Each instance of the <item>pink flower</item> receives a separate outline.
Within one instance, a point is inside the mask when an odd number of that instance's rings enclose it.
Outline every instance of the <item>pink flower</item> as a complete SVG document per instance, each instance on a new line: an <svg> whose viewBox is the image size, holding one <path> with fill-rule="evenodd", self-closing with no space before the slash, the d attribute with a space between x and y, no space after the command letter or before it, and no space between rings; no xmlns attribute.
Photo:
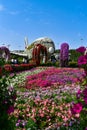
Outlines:
<svg viewBox="0 0 87 130"><path fill-rule="evenodd" d="M84 97L84 101L86 105L87 103L87 97Z"/></svg>
<svg viewBox="0 0 87 130"><path fill-rule="evenodd" d="M80 56L78 60L78 64L79 66L87 64L87 60L85 56L83 55L84 56Z"/></svg>
<svg viewBox="0 0 87 130"><path fill-rule="evenodd" d="M78 48L77 47L76 51L81 53L84 54L84 53L86 50L87 49L83 46L82 46Z"/></svg>
<svg viewBox="0 0 87 130"><path fill-rule="evenodd" d="M80 116L80 114L78 113L74 115L76 116L74 117L79 118Z"/></svg>
<svg viewBox="0 0 87 130"><path fill-rule="evenodd" d="M44 113L42 113L41 112L40 117L44 117Z"/></svg>
<svg viewBox="0 0 87 130"><path fill-rule="evenodd" d="M87 98L87 89L86 87L83 91L83 96Z"/></svg>
<svg viewBox="0 0 87 130"><path fill-rule="evenodd" d="M76 92L76 97L79 98L80 98L81 94L81 90L78 90L77 94Z"/></svg>
<svg viewBox="0 0 87 130"><path fill-rule="evenodd" d="M78 104L73 104L73 107L71 109L72 114L76 114L81 112L82 110L82 104L80 103L76 103Z"/></svg>
<svg viewBox="0 0 87 130"><path fill-rule="evenodd" d="M7 111L8 115L9 114L11 113L14 112L14 106L10 106Z"/></svg>

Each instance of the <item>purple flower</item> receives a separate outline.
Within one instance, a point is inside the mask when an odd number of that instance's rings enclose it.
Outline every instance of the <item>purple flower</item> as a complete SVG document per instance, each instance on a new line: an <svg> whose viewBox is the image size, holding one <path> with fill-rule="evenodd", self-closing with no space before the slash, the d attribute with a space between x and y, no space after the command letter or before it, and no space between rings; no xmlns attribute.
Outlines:
<svg viewBox="0 0 87 130"><path fill-rule="evenodd" d="M85 56L83 55L82 57L81 55L78 59L78 64L79 66L87 64L87 60Z"/></svg>
<svg viewBox="0 0 87 130"><path fill-rule="evenodd" d="M69 47L70 46L66 43L62 43L60 53L60 59L64 60L68 59Z"/></svg>
<svg viewBox="0 0 87 130"><path fill-rule="evenodd" d="M80 98L82 92L80 91L82 90L78 90L77 94L76 92L76 97L79 98Z"/></svg>
<svg viewBox="0 0 87 130"><path fill-rule="evenodd" d="M16 126L19 126L19 123L16 123Z"/></svg>
<svg viewBox="0 0 87 130"><path fill-rule="evenodd" d="M87 99L87 88L85 88L82 93L83 93L83 97L86 97Z"/></svg>
<svg viewBox="0 0 87 130"><path fill-rule="evenodd" d="M87 49L83 46L82 46L78 48L77 47L76 51L82 53L83 54L86 50Z"/></svg>
<svg viewBox="0 0 87 130"><path fill-rule="evenodd" d="M84 97L84 101L87 106L87 97Z"/></svg>
<svg viewBox="0 0 87 130"><path fill-rule="evenodd" d="M61 67L65 67L68 66L69 53L69 45L67 43L63 43L61 46L60 53L60 61Z"/></svg>
<svg viewBox="0 0 87 130"><path fill-rule="evenodd" d="M87 130L87 127L84 129Z"/></svg>
<svg viewBox="0 0 87 130"><path fill-rule="evenodd" d="M11 113L14 112L14 106L10 106L7 111L8 115L9 114Z"/></svg>

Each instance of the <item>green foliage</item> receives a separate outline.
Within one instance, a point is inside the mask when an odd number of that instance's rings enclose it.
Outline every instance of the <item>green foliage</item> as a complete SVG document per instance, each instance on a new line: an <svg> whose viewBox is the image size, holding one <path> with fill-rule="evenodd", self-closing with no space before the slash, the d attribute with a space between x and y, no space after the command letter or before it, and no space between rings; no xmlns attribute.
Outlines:
<svg viewBox="0 0 87 130"><path fill-rule="evenodd" d="M15 120L14 121L13 117L10 116L10 113L14 111L14 105L16 97L16 92L12 85L10 83L10 79L9 74L5 72L4 74L6 75L0 77L0 128L2 128L2 130L14 130L15 126L14 128Z"/></svg>
<svg viewBox="0 0 87 130"><path fill-rule="evenodd" d="M77 62L75 61L70 61L69 63L69 67L75 68L73 67L78 67Z"/></svg>
<svg viewBox="0 0 87 130"><path fill-rule="evenodd" d="M26 126L27 130L29 129L30 130L36 130L37 129L37 125L36 124L33 120L29 118Z"/></svg>
<svg viewBox="0 0 87 130"><path fill-rule="evenodd" d="M34 43L32 43L32 44L28 46L28 50L32 49L34 47Z"/></svg>
<svg viewBox="0 0 87 130"><path fill-rule="evenodd" d="M70 51L69 49L69 53L72 55L70 57L72 61L73 61L77 62L78 58L81 54L76 51L77 50L72 49Z"/></svg>
<svg viewBox="0 0 87 130"><path fill-rule="evenodd" d="M50 61L48 61L48 62L44 64L40 64L40 66L48 66L48 67L52 66L59 67L59 62L58 61L54 63Z"/></svg>
<svg viewBox="0 0 87 130"><path fill-rule="evenodd" d="M16 121L14 116L10 116L10 117L5 113L3 111L3 116L0 117L0 130L16 130L16 129L15 125Z"/></svg>
<svg viewBox="0 0 87 130"><path fill-rule="evenodd" d="M0 66L2 66L6 63L5 62L4 58L0 58Z"/></svg>

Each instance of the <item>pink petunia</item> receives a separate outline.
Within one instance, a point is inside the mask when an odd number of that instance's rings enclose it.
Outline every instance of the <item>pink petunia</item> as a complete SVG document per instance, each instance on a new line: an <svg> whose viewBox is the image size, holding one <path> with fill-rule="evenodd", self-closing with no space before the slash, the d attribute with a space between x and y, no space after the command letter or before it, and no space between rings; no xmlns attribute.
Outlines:
<svg viewBox="0 0 87 130"><path fill-rule="evenodd" d="M87 49L83 46L82 46L78 48L77 47L76 51L81 53L84 54L84 53L86 50Z"/></svg>
<svg viewBox="0 0 87 130"><path fill-rule="evenodd" d="M71 109L72 114L76 114L81 112L83 107L82 108L82 104L80 103L76 103L78 104L73 104L73 107Z"/></svg>
<svg viewBox="0 0 87 130"><path fill-rule="evenodd" d="M87 97L84 97L84 101L87 106Z"/></svg>
<svg viewBox="0 0 87 130"><path fill-rule="evenodd" d="M76 92L76 97L79 98L80 98L82 92L80 91L82 90L78 90L77 94Z"/></svg>
<svg viewBox="0 0 87 130"><path fill-rule="evenodd" d="M87 60L84 55L82 57L81 55L78 59L78 64L79 66L87 64Z"/></svg>

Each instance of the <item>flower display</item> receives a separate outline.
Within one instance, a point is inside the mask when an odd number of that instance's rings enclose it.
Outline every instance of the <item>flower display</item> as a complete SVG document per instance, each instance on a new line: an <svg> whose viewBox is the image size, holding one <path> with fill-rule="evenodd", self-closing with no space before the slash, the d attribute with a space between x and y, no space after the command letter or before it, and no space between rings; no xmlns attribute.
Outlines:
<svg viewBox="0 0 87 130"><path fill-rule="evenodd" d="M75 104L74 102L71 108L71 111L75 119L76 117L76 120L79 120L79 124L83 126L84 126L84 129L87 125L86 126L87 116L86 117L87 110L87 87L86 87L82 90L78 90L78 91L76 94L77 99ZM78 116L76 115L79 114Z"/></svg>
<svg viewBox="0 0 87 130"><path fill-rule="evenodd" d="M77 47L76 51L82 53L80 54L84 54L86 50L87 49L83 46L82 46L78 48Z"/></svg>
<svg viewBox="0 0 87 130"><path fill-rule="evenodd" d="M61 67L65 67L68 66L68 62L69 58L68 60L69 56L69 45L66 43L62 43L60 51L60 65Z"/></svg>
<svg viewBox="0 0 87 130"><path fill-rule="evenodd" d="M2 73L3 73L0 78L0 128L6 129L10 129L13 123L11 124L10 125L11 117L10 115L14 112L14 105L16 98L16 91L10 82L10 80L15 76L11 77L13 76L10 77L8 72L7 74L8 71L5 72L5 74L3 69ZM5 69L10 70L8 68Z"/></svg>
<svg viewBox="0 0 87 130"><path fill-rule="evenodd" d="M40 57L40 53L42 53L42 56L45 56L45 64L47 60L47 51L46 47L40 44L36 44L34 48L33 49L32 53L33 57L33 62L35 62L37 66L38 65L40 64L40 59L41 61L42 57Z"/></svg>
<svg viewBox="0 0 87 130"><path fill-rule="evenodd" d="M87 85L87 49L86 47L78 47L80 48L76 49L76 51L81 53L81 55L78 59L78 66L84 68L84 73L85 71L86 78L85 82L86 82L85 84Z"/></svg>
<svg viewBox="0 0 87 130"><path fill-rule="evenodd" d="M62 129L70 129L70 128L74 130L74 124L76 119L80 117L80 114L83 110L83 104L75 101L75 93L77 93L77 96L79 100L82 92L80 89L81 87L81 82L83 81L85 76L84 71L83 69L75 68L74 69L70 68L65 68L45 67L37 67L24 72L19 72L14 79L11 80L11 84L14 85L17 90L17 97L14 105L14 112L11 114L14 115L16 119L16 123L15 126L17 130L20 129L45 129L43 130L52 129L59 129L61 130L63 126L64 128ZM84 93L84 102L86 102L86 90L82 93ZM12 107L8 112L13 111ZM72 107L72 112L71 109L71 104L72 102ZM79 129L79 125L78 128L76 125L76 129ZM72 101L73 101L75 102L73 104ZM73 113L75 113L75 117L74 115Z"/></svg>
<svg viewBox="0 0 87 130"><path fill-rule="evenodd" d="M76 103L78 104L73 104L73 106L71 110L73 114L76 114L81 112L82 110L82 104L80 103Z"/></svg>
<svg viewBox="0 0 87 130"><path fill-rule="evenodd" d="M0 47L0 57L6 59L4 60L8 61L10 57L10 52L8 48L4 46Z"/></svg>
<svg viewBox="0 0 87 130"><path fill-rule="evenodd" d="M51 68L47 69L49 70L43 71L40 73L35 75L27 76L26 80L26 84L25 87L29 89L31 88L42 87L46 87L51 86L57 84L59 87L59 85L72 84L76 82L78 83L82 82L84 77L85 77L85 75L82 69L79 73L79 69L65 68L59 69L52 67Z"/></svg>
<svg viewBox="0 0 87 130"><path fill-rule="evenodd" d="M13 70L11 65L9 64L5 64L4 67L5 70L9 72L11 72Z"/></svg>
<svg viewBox="0 0 87 130"><path fill-rule="evenodd" d="M78 60L78 64L79 66L86 65L87 63L87 55L84 55L80 56Z"/></svg>

